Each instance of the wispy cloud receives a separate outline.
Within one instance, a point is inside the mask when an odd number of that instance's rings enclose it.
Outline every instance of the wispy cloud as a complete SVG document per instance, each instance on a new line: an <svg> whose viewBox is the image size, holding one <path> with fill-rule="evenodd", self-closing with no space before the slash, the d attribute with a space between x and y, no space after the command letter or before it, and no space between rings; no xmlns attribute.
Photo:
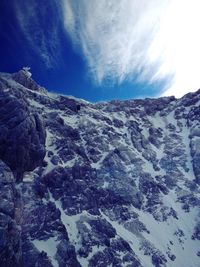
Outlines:
<svg viewBox="0 0 200 267"><path fill-rule="evenodd" d="M200 60L200 38L198 34L200 22L200 17L198 13L200 9L200 4L199 0L182 1L180 0L153 0L149 1L143 0L83 0L79 1L69 0L62 0L65 27L73 42L76 50L81 50L87 62L90 72L96 83L100 84L109 80L115 83L121 83L125 80L137 77L138 81L146 82L150 84L165 79L167 80L166 87L162 89L161 94L181 96L188 91L197 89L200 85L200 76L198 72L198 68Z"/></svg>
<svg viewBox="0 0 200 267"><path fill-rule="evenodd" d="M54 0L50 1L47 6L46 6L39 1L31 0L27 1L21 0L14 0L14 6L16 17L17 22L21 30L29 44L33 50L41 59L47 68L51 68L57 64L59 56L60 47L59 24L59 19L60 19L58 6Z"/></svg>

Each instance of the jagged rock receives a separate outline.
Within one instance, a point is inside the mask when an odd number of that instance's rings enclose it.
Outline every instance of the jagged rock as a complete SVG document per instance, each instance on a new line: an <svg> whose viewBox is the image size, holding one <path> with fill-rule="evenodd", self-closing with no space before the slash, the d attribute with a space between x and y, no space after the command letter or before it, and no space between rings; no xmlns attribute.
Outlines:
<svg viewBox="0 0 200 267"><path fill-rule="evenodd" d="M67 242L66 240L62 240L59 244L57 248L57 252L56 257L59 263L59 266L61 267L70 266L77 267L81 267L80 263L77 261L76 257L76 253L74 247Z"/></svg>
<svg viewBox="0 0 200 267"><path fill-rule="evenodd" d="M23 253L23 262L21 266L32 267L43 267L41 266L50 267L54 267L51 262L46 253L44 252L39 252L32 243L28 240L24 240L22 247Z"/></svg>
<svg viewBox="0 0 200 267"><path fill-rule="evenodd" d="M49 93L34 82L27 67L13 75L0 73L0 224L0 266L33 267L76 267L93 266L138 267L199 266L199 214L200 148L199 135L200 131L199 118L200 91L189 94L180 99L169 97L154 99L115 101L92 104L85 101ZM187 255L192 255L192 264L190 259Z"/></svg>
<svg viewBox="0 0 200 267"><path fill-rule="evenodd" d="M31 77L32 76L28 69L29 68L24 68L18 72L13 74L12 76L13 80L14 80L18 83L29 89L40 92L45 93L46 91L43 87L39 86Z"/></svg>
<svg viewBox="0 0 200 267"><path fill-rule="evenodd" d="M31 114L30 110L29 110L27 101L24 99L18 99L14 96L10 95L7 93L0 93L0 111L1 115L0 120L0 157L11 169L15 174L17 180L22 180L23 173L26 171L31 171L39 165L41 164L43 159L45 155L45 130L40 116L36 113Z"/></svg>
<svg viewBox="0 0 200 267"><path fill-rule="evenodd" d="M192 234L192 239L196 239L200 240L200 223L198 223L195 227L193 235Z"/></svg>
<svg viewBox="0 0 200 267"><path fill-rule="evenodd" d="M21 267L22 261L21 237L20 228L15 219L15 202L16 196L15 181L13 175L11 171L6 164L4 164L0 159L0 260L0 266L5 267L12 266Z"/></svg>
<svg viewBox="0 0 200 267"><path fill-rule="evenodd" d="M200 184L200 137L196 136L194 137L196 138L191 139L190 146L191 144L191 154L193 158L192 160L194 172L195 174L195 179L198 184Z"/></svg>

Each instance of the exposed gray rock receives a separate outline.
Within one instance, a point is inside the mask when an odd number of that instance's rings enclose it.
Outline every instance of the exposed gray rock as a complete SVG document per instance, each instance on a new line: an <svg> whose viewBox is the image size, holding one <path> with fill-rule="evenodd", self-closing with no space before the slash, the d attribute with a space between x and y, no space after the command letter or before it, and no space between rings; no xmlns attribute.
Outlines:
<svg viewBox="0 0 200 267"><path fill-rule="evenodd" d="M14 80L18 83L22 85L26 88L36 91L44 93L46 93L46 90L42 87L37 84L31 77L31 74L27 68L24 68L18 72L13 74L12 76L13 80Z"/></svg>
<svg viewBox="0 0 200 267"><path fill-rule="evenodd" d="M26 68L13 75L0 74L0 245L0 267L35 267L70 267L93 266L138 267L168 266L195 267L200 265L199 239L200 151L199 132L200 126L199 121L200 91L189 94L180 99L169 97L150 99L105 102L94 104L73 98L51 94L38 85L31 77L30 71ZM187 255L192 255L192 261Z"/></svg>

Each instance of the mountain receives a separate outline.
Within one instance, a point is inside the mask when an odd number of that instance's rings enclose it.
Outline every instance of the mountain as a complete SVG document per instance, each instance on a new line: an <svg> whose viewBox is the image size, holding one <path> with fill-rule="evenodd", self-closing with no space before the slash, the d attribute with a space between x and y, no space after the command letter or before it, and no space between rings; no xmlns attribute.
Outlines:
<svg viewBox="0 0 200 267"><path fill-rule="evenodd" d="M103 102L94 104L83 100L50 93L33 80L28 69L24 68L17 73L12 74L0 73L0 260L1 267L107 267L149 267L153 266L192 267L200 267L200 116L200 90L195 93L190 93L179 99L168 97L152 99Z"/></svg>

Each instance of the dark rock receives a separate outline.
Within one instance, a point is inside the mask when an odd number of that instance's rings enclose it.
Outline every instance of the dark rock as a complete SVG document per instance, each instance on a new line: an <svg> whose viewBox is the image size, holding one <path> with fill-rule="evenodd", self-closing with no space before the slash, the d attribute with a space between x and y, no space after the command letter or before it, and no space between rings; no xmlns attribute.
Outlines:
<svg viewBox="0 0 200 267"><path fill-rule="evenodd" d="M55 155L51 158L51 162L55 165L58 165L59 161L60 163L60 158L56 155Z"/></svg>
<svg viewBox="0 0 200 267"><path fill-rule="evenodd" d="M23 251L23 265L21 266L32 267L36 267L34 266L40 267L44 267L42 266L49 267L54 267L48 257L46 253L44 252L39 252L32 243L28 240L24 240L23 243L22 247Z"/></svg>
<svg viewBox="0 0 200 267"><path fill-rule="evenodd" d="M193 232L192 239L196 240L194 239L200 240L200 223L199 223L195 226L194 230L194 234Z"/></svg>
<svg viewBox="0 0 200 267"><path fill-rule="evenodd" d="M16 73L12 75L12 78L17 82L27 88L32 90L44 93L47 91L42 87L40 86L31 78L31 73L26 69L28 68L25 68Z"/></svg>
<svg viewBox="0 0 200 267"><path fill-rule="evenodd" d="M0 157L11 169L15 174L18 181L22 180L23 173L26 171L30 171L42 164L43 159L45 155L45 130L41 119L38 114L31 114L28 108L27 102L25 100L14 97L7 94L0 94L0 111L1 115L0 120Z"/></svg>
<svg viewBox="0 0 200 267"><path fill-rule="evenodd" d="M75 249L72 245L70 245L68 241L64 240L62 240L59 244L57 248L57 250L56 259L57 259L59 263L59 267L73 266L74 267L81 267L80 263L77 260Z"/></svg>
<svg viewBox="0 0 200 267"><path fill-rule="evenodd" d="M167 262L166 258L164 257L165 256L158 253L154 253L152 256L152 262L155 267L159 267L163 266L163 264Z"/></svg>
<svg viewBox="0 0 200 267"><path fill-rule="evenodd" d="M116 230L104 219L102 220L90 220L89 223L94 231L95 232L99 234L97 235L103 236L107 236L105 237L111 238L115 237L116 234Z"/></svg>
<svg viewBox="0 0 200 267"><path fill-rule="evenodd" d="M16 191L14 182L14 178L12 174L10 169L0 160L0 260L1 258L0 266L5 267L12 266L21 267L22 258L21 241L21 233L20 228L17 224L15 217L15 205Z"/></svg>

